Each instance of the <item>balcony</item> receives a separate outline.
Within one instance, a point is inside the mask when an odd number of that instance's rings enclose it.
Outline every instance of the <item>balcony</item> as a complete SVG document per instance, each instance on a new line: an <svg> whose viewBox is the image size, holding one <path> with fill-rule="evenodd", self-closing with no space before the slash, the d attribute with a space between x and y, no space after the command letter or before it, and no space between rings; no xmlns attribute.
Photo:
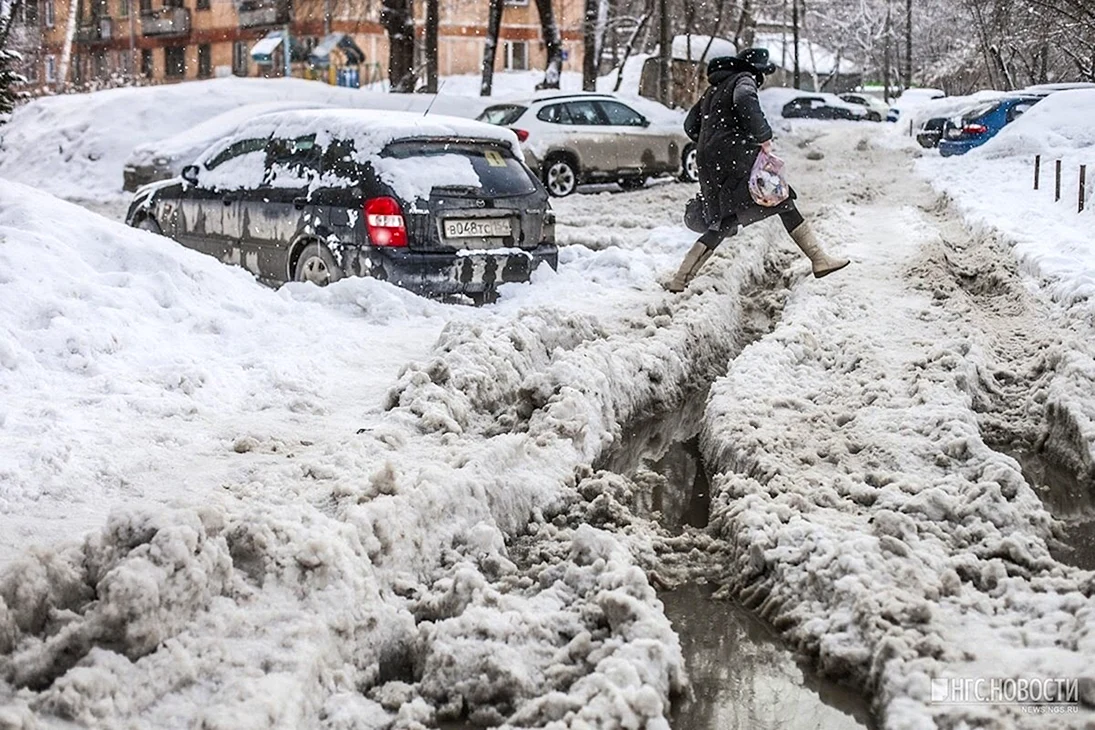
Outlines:
<svg viewBox="0 0 1095 730"><path fill-rule="evenodd" d="M256 0L245 0L238 5L239 23L240 28L257 28L267 26L283 25L289 21L289 6L288 2Z"/></svg>
<svg viewBox="0 0 1095 730"><path fill-rule="evenodd" d="M166 7L151 11L141 12L141 31L144 36L177 36L189 34L191 27L191 19L190 10L185 8Z"/></svg>
<svg viewBox="0 0 1095 730"><path fill-rule="evenodd" d="M91 43L108 41L112 39L112 18L101 17L79 25L76 36L76 41L82 43Z"/></svg>

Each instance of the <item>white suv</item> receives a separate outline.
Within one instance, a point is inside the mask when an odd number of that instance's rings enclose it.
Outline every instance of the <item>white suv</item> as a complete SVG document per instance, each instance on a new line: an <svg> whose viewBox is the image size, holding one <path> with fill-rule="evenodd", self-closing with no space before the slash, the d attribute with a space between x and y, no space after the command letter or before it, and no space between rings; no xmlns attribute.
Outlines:
<svg viewBox="0 0 1095 730"><path fill-rule="evenodd" d="M499 103L484 110L478 120L512 128L519 138L526 162L542 179L549 192L559 197L571 194L579 184L594 182L616 182L626 189L641 187L649 176L676 175L686 181L698 181L695 146L684 132L680 121L653 121L629 104L610 94L552 92L528 99Z"/></svg>

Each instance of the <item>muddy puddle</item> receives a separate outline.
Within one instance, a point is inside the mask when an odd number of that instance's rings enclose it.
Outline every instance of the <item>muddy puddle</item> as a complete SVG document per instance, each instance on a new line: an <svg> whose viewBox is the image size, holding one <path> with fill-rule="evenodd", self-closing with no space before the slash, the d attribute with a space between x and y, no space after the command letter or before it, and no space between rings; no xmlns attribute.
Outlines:
<svg viewBox="0 0 1095 730"><path fill-rule="evenodd" d="M1058 561L1087 570L1095 570L1095 490L1078 480L1075 474L1057 466L1037 452L1004 446L994 446L995 449L1015 458L1019 463L1025 478L1038 494L1047 510L1059 520L1063 533L1061 537L1062 545L1052 546L1050 551Z"/></svg>
<svg viewBox="0 0 1095 730"><path fill-rule="evenodd" d="M730 601L713 599L714 585L685 584L673 589L658 591L668 616L680 638L692 689L690 695L674 702L669 719L673 730L837 730L873 727L867 699L854 691L818 676L781 640L773 628L746 609ZM665 480L641 480L654 485L636 511L678 534L690 528L704 528L708 522L711 494L698 441L698 432L707 393L703 391L692 394L679 411L631 426L618 447L597 466L633 477L642 471L660 474Z"/></svg>

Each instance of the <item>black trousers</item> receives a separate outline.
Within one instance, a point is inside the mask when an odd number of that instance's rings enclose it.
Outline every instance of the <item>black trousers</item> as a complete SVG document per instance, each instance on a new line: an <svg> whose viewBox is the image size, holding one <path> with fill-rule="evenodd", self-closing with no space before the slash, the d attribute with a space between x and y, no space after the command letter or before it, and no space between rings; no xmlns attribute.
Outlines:
<svg viewBox="0 0 1095 730"><path fill-rule="evenodd" d="M713 250L726 238L735 235L738 229L737 217L731 216L722 221L720 228L716 229L710 229L699 237L698 242ZM791 210L778 214L788 234L804 222L804 218L792 202Z"/></svg>

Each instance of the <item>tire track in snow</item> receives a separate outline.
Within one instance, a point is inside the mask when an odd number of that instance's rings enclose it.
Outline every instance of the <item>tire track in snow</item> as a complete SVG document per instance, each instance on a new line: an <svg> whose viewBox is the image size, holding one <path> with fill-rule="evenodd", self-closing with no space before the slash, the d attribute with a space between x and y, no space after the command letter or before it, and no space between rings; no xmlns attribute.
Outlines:
<svg viewBox="0 0 1095 730"><path fill-rule="evenodd" d="M933 212L934 198L899 160L877 153L866 138L835 134L817 141L829 162L804 168L804 186L817 186L818 229L857 262L829 280L804 282L792 295L777 329L734 360L726 377L714 384L702 435L708 466L717 472L711 529L726 542L726 588L782 629L786 638L813 657L823 673L868 689L886 727L1084 727L1095 718L1095 635L1095 583L1091 574L1058 563L1047 550L1053 522L1013 460L986 446L983 429L1026 432L1031 410L1012 403L1012 413L990 407L1009 371L991 360L1027 334L1016 363L1034 380L1054 333L1029 332L1032 316L1004 251L974 244L968 256L958 256L940 241L964 231L951 212ZM1079 677L1083 704L1075 715L1025 713L1013 705L932 705L929 679L942 676ZM963 267L979 257L984 276L963 276Z"/></svg>

